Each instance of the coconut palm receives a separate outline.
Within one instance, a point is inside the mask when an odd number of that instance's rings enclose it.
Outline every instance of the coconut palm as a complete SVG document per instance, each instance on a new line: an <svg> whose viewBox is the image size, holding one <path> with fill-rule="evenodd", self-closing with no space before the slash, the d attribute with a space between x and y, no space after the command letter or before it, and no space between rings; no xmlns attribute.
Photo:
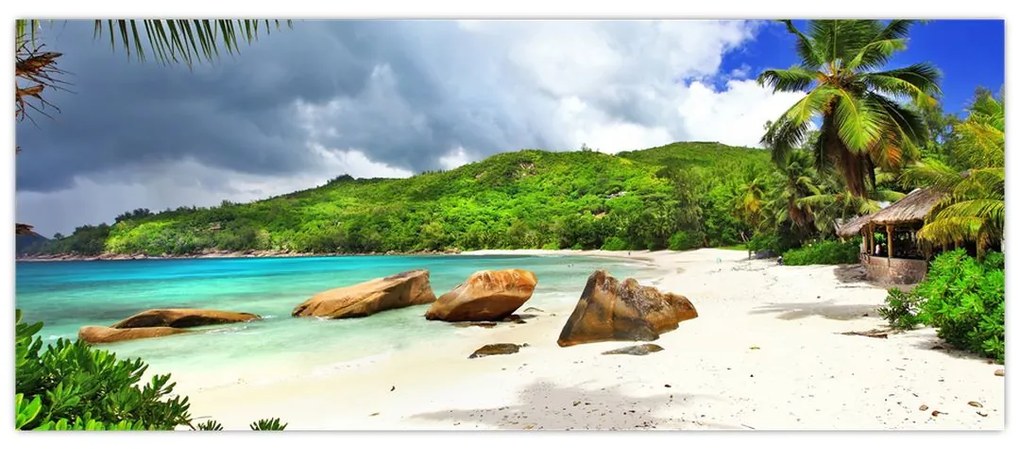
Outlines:
<svg viewBox="0 0 1020 449"><path fill-rule="evenodd" d="M801 144L809 131L819 125L820 136L813 148L815 165L821 170L835 169L842 177L849 192L858 197L866 197L870 188L875 188L875 169L895 172L915 157L927 134L926 124L917 112L903 103L906 98L922 108L937 105L939 72L926 62L895 69L883 69L891 56L906 47L906 36L912 21L894 20L884 24L875 20L818 20L810 22L808 34L803 33L788 20L783 22L796 39L800 63L788 69L767 69L758 76L758 83L775 91L808 92L805 96L769 125L761 142L772 150L773 160L780 161Z"/></svg>
<svg viewBox="0 0 1020 449"><path fill-rule="evenodd" d="M835 226L838 221L852 217L874 213L882 209L883 205L897 201L905 196L904 193L881 187L890 184L895 178L894 174L878 171L876 175L876 184L879 188L871 189L866 196L859 196L850 191L841 179L831 176L823 180L819 186L820 193L804 197L796 201L798 206L808 209L812 212L816 229L823 234L830 234L835 230Z"/></svg>
<svg viewBox="0 0 1020 449"><path fill-rule="evenodd" d="M813 212L809 206L799 201L803 198L822 193L816 180L818 176L816 171L812 165L811 154L803 150L795 150L788 153L782 161L776 164L783 179L783 183L779 188L778 195L774 195L777 205L771 208L777 212L776 221L781 222L788 220L798 229L802 231L808 231L812 228L814 220Z"/></svg>
<svg viewBox="0 0 1020 449"><path fill-rule="evenodd" d="M943 199L930 211L925 224L917 234L920 240L937 245L958 244L967 241L976 243L978 258L983 258L985 249L1003 240L1005 212L1005 171L1004 100L995 98L989 91L980 90L972 104L968 107L968 118L954 125L954 132L947 145L947 163L937 159L926 159L904 171L903 180L910 184L929 187L944 193Z"/></svg>
<svg viewBox="0 0 1020 449"><path fill-rule="evenodd" d="M734 214L743 222L749 224L756 233L768 219L767 201L768 183L766 178L762 177L755 177L744 182L737 187L734 199Z"/></svg>

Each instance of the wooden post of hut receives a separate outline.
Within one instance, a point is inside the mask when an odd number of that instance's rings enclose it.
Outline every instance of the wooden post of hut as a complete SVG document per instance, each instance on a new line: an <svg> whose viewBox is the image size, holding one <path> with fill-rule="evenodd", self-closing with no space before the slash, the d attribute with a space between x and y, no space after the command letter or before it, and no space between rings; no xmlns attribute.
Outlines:
<svg viewBox="0 0 1020 449"><path fill-rule="evenodd" d="M886 227L887 241L887 265L891 265L891 260L893 256L893 225L887 223Z"/></svg>
<svg viewBox="0 0 1020 449"><path fill-rule="evenodd" d="M867 249L866 253L868 254L869 261L871 256L874 250L874 234L873 225L869 222L867 225Z"/></svg>

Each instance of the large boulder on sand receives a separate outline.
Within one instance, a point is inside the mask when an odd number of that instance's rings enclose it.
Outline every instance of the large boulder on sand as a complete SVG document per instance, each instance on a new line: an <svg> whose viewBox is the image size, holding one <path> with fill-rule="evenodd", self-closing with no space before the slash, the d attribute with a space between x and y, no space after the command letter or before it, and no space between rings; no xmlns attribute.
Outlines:
<svg viewBox="0 0 1020 449"><path fill-rule="evenodd" d="M79 329L78 338L89 343L110 343L128 340L146 338L159 337L190 332L182 329L168 327L149 327L118 329L110 327L100 326L85 326Z"/></svg>
<svg viewBox="0 0 1020 449"><path fill-rule="evenodd" d="M642 286L634 279L627 279L621 283L603 270L597 270L589 277L584 290L573 312L562 329L558 342L561 347L592 342L621 340L632 341L649 341L657 339L661 333L678 328L679 322L698 317L695 308L686 297L671 293L663 293L652 287Z"/></svg>
<svg viewBox="0 0 1020 449"><path fill-rule="evenodd" d="M117 329L164 327L181 328L251 321L261 319L258 315L247 313L200 309L152 309L134 315L110 326Z"/></svg>
<svg viewBox="0 0 1020 449"><path fill-rule="evenodd" d="M319 293L297 306L292 312L292 316L299 317L307 316L326 317L331 319L362 317L386 310L435 302L436 298L431 288L428 270L414 270L376 279L346 287L338 288Z"/></svg>
<svg viewBox="0 0 1020 449"><path fill-rule="evenodd" d="M426 313L425 318L431 320L458 321L497 321L508 317L531 297L537 283L537 278L533 272L517 269L489 270L475 272L463 283L438 298Z"/></svg>

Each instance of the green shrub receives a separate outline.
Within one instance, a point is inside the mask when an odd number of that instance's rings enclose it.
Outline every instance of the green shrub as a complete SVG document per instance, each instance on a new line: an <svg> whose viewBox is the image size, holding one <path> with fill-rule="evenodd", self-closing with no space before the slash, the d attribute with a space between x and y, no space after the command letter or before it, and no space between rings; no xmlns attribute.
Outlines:
<svg viewBox="0 0 1020 449"><path fill-rule="evenodd" d="M754 235L747 243L747 248L751 251L758 252L771 251L777 254L780 253L779 248L779 241L777 236L773 234L761 233Z"/></svg>
<svg viewBox="0 0 1020 449"><path fill-rule="evenodd" d="M857 238L847 242L831 241L824 241L813 243L803 247L786 251L783 255L783 264L788 265L836 264L846 264L859 262L860 242Z"/></svg>
<svg viewBox="0 0 1020 449"><path fill-rule="evenodd" d="M261 419L257 421L250 424L249 429L259 431L280 431L285 430L287 424L281 424L279 418L273 418L271 419Z"/></svg>
<svg viewBox="0 0 1020 449"><path fill-rule="evenodd" d="M603 244L601 248L603 250L612 251L616 251L627 250L629 246L626 241L618 237L613 236L608 238Z"/></svg>
<svg viewBox="0 0 1020 449"><path fill-rule="evenodd" d="M699 246L698 238L694 233L690 233L681 230L675 233L668 238L667 248L671 250L687 250Z"/></svg>
<svg viewBox="0 0 1020 449"><path fill-rule="evenodd" d="M890 326L896 329L909 330L922 323L918 315L922 299L914 292L904 292L897 288L893 288L888 291L888 295L885 301L886 305L878 309L878 313L889 322Z"/></svg>
<svg viewBox="0 0 1020 449"><path fill-rule="evenodd" d="M955 346L1002 361L1004 360L1005 324L1005 289L1004 256L1000 253L989 253L984 262L979 262L961 249L941 254L935 258L924 281L917 285L913 291L924 300L919 315L924 323L936 328L939 336Z"/></svg>
<svg viewBox="0 0 1020 449"><path fill-rule="evenodd" d="M22 323L19 311L16 315L16 393L22 397L21 402L35 405L18 410L18 429L106 429L110 428L168 430L190 423L188 398L171 394L175 384L169 382L169 375L156 375L147 383L140 383L147 366L140 359L118 360L111 352L93 349L85 342L60 339L42 351L42 339L34 335L42 328L41 323L30 324Z"/></svg>
<svg viewBox="0 0 1020 449"><path fill-rule="evenodd" d="M42 339L36 335L43 327L42 323L22 323L20 310L16 310L15 337L15 428L25 430L172 430L180 426L194 427L191 421L188 398L171 394L175 384L170 382L170 375L155 375L146 383L141 382L148 366L139 359L118 360L112 352L94 349L82 340L71 341L62 338L43 349ZM275 418L252 423L254 430L282 430L287 426ZM223 427L211 420L197 426L203 430L217 430Z"/></svg>

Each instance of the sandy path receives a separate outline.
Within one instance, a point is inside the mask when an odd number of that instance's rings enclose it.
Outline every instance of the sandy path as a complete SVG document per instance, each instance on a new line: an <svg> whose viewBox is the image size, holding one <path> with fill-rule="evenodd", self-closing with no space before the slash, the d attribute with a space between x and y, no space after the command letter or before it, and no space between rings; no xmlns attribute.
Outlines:
<svg viewBox="0 0 1020 449"><path fill-rule="evenodd" d="M533 313L526 324L501 324L495 328L464 328L463 339L441 344L425 343L401 352L309 370L304 367L272 367L231 384L203 388L199 379L179 379L179 391L190 396L194 416L213 415L228 428L244 428L256 417L278 416L296 429L558 429L1002 429L1004 425L1004 378L992 374L1003 366L953 351L932 349L938 342L931 328L890 335L887 339L842 335L846 331L865 331L883 326L873 309L883 301L886 291L863 283L840 282L833 266L787 267L766 261L746 261L744 252L707 249L689 252L632 252L630 257L655 263L661 274L643 281L690 297L701 315L655 341L666 350L645 356L601 355L603 351L630 345L625 342L597 343L561 348L554 343L574 304ZM470 359L466 356L486 343L529 343L517 354ZM981 409L967 404L969 400L982 403Z"/></svg>

